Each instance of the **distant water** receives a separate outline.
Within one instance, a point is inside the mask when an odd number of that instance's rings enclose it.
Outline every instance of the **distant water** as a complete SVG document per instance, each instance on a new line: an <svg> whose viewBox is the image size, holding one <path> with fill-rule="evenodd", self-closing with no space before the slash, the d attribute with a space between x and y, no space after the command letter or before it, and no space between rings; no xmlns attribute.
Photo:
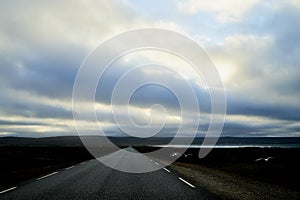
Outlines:
<svg viewBox="0 0 300 200"><path fill-rule="evenodd" d="M235 144L219 145L218 144L214 146L200 145L189 145L191 146L183 145L152 145L155 147L162 147L179 148L216 148L300 148L300 144L267 144L247 145L244 144L234 145Z"/></svg>
<svg viewBox="0 0 300 200"><path fill-rule="evenodd" d="M298 137L280 137L282 138L276 137L252 138L244 138L226 137L222 137L224 138L219 138L217 144L213 147L216 148L245 148L249 147L264 148L300 148L300 138ZM210 148L213 146L204 146L202 145L203 141L204 138L196 138L190 146L190 148ZM184 148L188 147L185 145L181 145L179 142L178 144L170 145L155 145L158 147L169 147L180 148Z"/></svg>

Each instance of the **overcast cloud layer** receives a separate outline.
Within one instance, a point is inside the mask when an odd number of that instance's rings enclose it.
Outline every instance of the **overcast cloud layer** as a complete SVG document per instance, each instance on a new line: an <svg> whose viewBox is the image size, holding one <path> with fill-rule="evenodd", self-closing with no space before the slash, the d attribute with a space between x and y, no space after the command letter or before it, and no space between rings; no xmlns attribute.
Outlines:
<svg viewBox="0 0 300 200"><path fill-rule="evenodd" d="M170 1L83 1L16 1L10 0L0 2L0 136L9 136L38 137L76 134L72 112L72 90L77 71L87 54L102 42L116 34L135 29L148 27L165 28L187 34L204 47L218 69L227 94L227 116L222 136L300 136L300 81L299 77L300 67L300 0L269 1L247 0L240 3L232 0L226 1ZM162 104L166 110L165 120L167 124L161 135L168 136L173 135L181 120L179 106L176 96L166 89L156 86L147 86L134 93L129 109L133 119L140 125L148 124L151 117L155 125L162 120L160 111L149 108L154 104ZM164 54L155 52L142 52L126 56L114 64L100 83L96 96L96 111L100 126L110 135L119 135L120 133L114 122L110 102L111 90L126 68L144 62L163 61ZM199 137L204 135L209 123L210 111L209 93L204 82L188 70L190 66L169 55L167 64L174 66L181 73L177 76L163 69L158 71L148 69L137 72L139 78L159 77L172 81L183 79L188 80L196 92L199 102L201 113L199 131ZM127 114L127 105L120 104L118 109ZM187 119L185 126L187 135L190 126ZM190 119L198 115L191 110ZM98 130L90 130L88 134L97 134ZM81 126L88 126L89 122L84 120Z"/></svg>

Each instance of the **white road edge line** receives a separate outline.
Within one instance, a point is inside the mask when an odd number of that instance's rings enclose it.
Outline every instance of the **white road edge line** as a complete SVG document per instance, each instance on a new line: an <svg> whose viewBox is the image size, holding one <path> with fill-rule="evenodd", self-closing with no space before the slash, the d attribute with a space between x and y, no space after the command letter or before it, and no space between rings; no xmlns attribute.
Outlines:
<svg viewBox="0 0 300 200"><path fill-rule="evenodd" d="M171 172L168 170L169 169L164 168L163 169L169 173Z"/></svg>
<svg viewBox="0 0 300 200"><path fill-rule="evenodd" d="M180 177L179 178L180 180L188 185L193 188L194 188L196 187L185 180Z"/></svg>
<svg viewBox="0 0 300 200"><path fill-rule="evenodd" d="M65 170L68 170L74 167L75 166L72 166L65 168Z"/></svg>
<svg viewBox="0 0 300 200"><path fill-rule="evenodd" d="M2 194L9 191L16 189L18 187L11 187L11 188L1 191L0 194Z"/></svg>
<svg viewBox="0 0 300 200"><path fill-rule="evenodd" d="M79 164L81 164L82 165L86 163L86 161Z"/></svg>
<svg viewBox="0 0 300 200"><path fill-rule="evenodd" d="M42 177L36 179L36 180L40 180L48 177L54 175L58 173L59 172L53 172L53 173L46 175Z"/></svg>
<svg viewBox="0 0 300 200"><path fill-rule="evenodd" d="M155 162L153 162L157 165L159 165L159 163Z"/></svg>

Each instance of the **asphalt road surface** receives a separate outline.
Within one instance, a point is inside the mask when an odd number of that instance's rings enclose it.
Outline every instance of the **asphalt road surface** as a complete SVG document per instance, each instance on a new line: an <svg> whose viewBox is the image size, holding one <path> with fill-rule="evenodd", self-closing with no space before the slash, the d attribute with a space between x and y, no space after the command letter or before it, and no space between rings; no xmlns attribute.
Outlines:
<svg viewBox="0 0 300 200"><path fill-rule="evenodd" d="M174 199L216 199L216 197L204 190L193 185L193 183L170 170L166 168L153 172L148 173L136 174L121 172L110 168L104 165L94 158L93 160L81 163L77 165L68 167L20 184L2 191L0 191L0 199L88 199ZM129 162L133 168L138 165L147 167L155 165L159 167L159 162L137 153L135 157ZM109 158L117 160L119 164L122 164L122 159L129 159L119 151L112 154L115 154ZM128 151L136 151L129 147Z"/></svg>

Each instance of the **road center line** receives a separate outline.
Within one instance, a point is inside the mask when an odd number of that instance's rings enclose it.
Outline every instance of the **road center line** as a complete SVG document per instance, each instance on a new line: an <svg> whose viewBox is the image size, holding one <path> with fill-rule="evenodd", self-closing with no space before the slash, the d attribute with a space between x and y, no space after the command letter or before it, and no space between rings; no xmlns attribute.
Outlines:
<svg viewBox="0 0 300 200"><path fill-rule="evenodd" d="M196 187L185 180L180 177L179 178L180 180L188 185L193 188L194 188Z"/></svg>
<svg viewBox="0 0 300 200"><path fill-rule="evenodd" d="M163 169L169 173L171 172L168 170L169 169L164 168Z"/></svg>
<svg viewBox="0 0 300 200"><path fill-rule="evenodd" d="M0 194L2 194L9 191L16 189L18 187L14 187L7 189L0 192Z"/></svg>
<svg viewBox="0 0 300 200"><path fill-rule="evenodd" d="M53 173L46 175L42 177L36 179L36 180L40 180L48 177L54 175L58 173L59 172L53 172Z"/></svg>
<svg viewBox="0 0 300 200"><path fill-rule="evenodd" d="M68 170L74 167L75 166L71 166L69 167L64 169L67 170Z"/></svg>
<svg viewBox="0 0 300 200"><path fill-rule="evenodd" d="M155 162L153 162L157 165L159 165L159 163Z"/></svg>

